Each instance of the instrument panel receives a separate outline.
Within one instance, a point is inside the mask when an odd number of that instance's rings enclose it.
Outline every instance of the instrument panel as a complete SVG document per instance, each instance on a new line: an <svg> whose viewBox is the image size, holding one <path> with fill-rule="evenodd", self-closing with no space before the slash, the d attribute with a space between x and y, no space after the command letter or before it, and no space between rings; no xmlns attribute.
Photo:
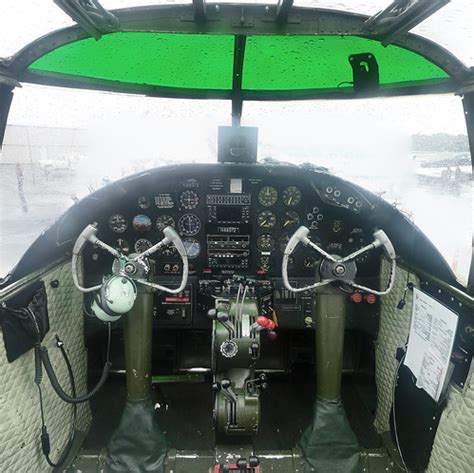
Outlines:
<svg viewBox="0 0 474 473"><path fill-rule="evenodd" d="M143 252L163 237L162 230L170 224L178 231L188 252L191 274L200 277L240 274L280 277L283 252L290 237L301 224L310 228L310 238L332 254L346 255L372 241L372 230L360 217L360 212L370 208L370 204L355 190L343 185L344 181L331 182L328 174L321 174L320 179L308 178L309 173L297 168L281 166L278 172L265 170L260 165L227 167L218 165L215 172L180 174L173 179L157 179L156 183L139 186L124 199L120 199L99 226L100 235L108 243L126 253ZM292 256L288 267L293 277L312 277L321 259L311 250L299 247ZM179 276L181 269L180 259L174 247L167 247L154 255L156 276ZM368 253L358 260L359 270L363 272L372 254Z"/></svg>

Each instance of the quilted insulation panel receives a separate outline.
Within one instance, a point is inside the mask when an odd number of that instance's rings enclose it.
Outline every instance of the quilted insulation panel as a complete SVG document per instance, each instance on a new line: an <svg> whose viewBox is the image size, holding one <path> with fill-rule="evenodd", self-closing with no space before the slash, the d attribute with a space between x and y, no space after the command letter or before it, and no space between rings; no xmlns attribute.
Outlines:
<svg viewBox="0 0 474 473"><path fill-rule="evenodd" d="M443 412L438 428L434 443L427 473L472 473L474 470L474 383L471 377L471 382L469 386L463 394L452 388L448 398L447 406Z"/></svg>
<svg viewBox="0 0 474 473"><path fill-rule="evenodd" d="M380 321L378 338L376 344L376 369L377 403L376 417L374 423L376 430L380 433L391 430L389 422L392 403L392 393L395 373L398 365L396 358L397 348L404 347L407 341L410 327L412 308L413 291L406 291L406 304L401 310L396 307L403 297L408 280L419 288L419 282L416 276L397 266L395 283L393 289L388 295L381 297ZM388 279L391 265L383 257L381 268L381 288L385 285Z"/></svg>
<svg viewBox="0 0 474 473"><path fill-rule="evenodd" d="M38 390L34 382L34 355L32 349L11 363L7 362L2 333L0 330L0 384L2 388L0 398L0 443L1 447L0 468L1 473L45 472L51 470L41 452L39 435L41 426ZM87 359L83 333L82 294L73 286L70 263L53 269L42 278L47 289L50 329L43 342L48 350L59 380L65 391L70 392L67 370L60 351L56 346L54 337L57 333L65 344L75 374L78 393L85 393L87 388ZM53 390L43 369L43 380L42 385L46 423L49 431L51 444L51 460L56 461L67 442L70 434L72 418L72 406L60 400ZM78 430L87 430L91 420L91 416L88 403L78 405ZM56 289L52 288L50 282L56 280L60 283Z"/></svg>

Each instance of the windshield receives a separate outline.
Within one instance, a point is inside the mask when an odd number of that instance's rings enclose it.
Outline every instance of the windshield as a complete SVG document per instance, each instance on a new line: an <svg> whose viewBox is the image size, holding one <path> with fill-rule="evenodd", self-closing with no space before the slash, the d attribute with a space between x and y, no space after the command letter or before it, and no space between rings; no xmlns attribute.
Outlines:
<svg viewBox="0 0 474 473"><path fill-rule="evenodd" d="M1 178L0 271L2 277L11 269L34 239L78 199L108 183L130 174L165 164L185 162L215 162L217 154L217 126L230 124L230 103L221 101L158 99L88 91L77 91L28 85L16 92L3 149ZM439 249L462 283L466 284L469 271L472 233L472 188L470 159L461 99L450 95L335 101L278 102L245 102L242 125L259 126L259 160L272 159L295 164L306 163L326 167L329 171L375 192L407 214L427 235Z"/></svg>

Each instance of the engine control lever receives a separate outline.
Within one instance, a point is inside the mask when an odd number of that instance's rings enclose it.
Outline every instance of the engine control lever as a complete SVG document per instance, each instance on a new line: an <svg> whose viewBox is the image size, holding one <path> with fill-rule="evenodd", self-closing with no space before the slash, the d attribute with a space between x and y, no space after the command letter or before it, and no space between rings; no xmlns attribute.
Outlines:
<svg viewBox="0 0 474 473"><path fill-rule="evenodd" d="M223 378L221 381L221 387L223 395L231 402L237 403L237 397L235 393L232 388L232 384L230 380L227 378Z"/></svg>
<svg viewBox="0 0 474 473"><path fill-rule="evenodd" d="M226 328L229 334L229 337L232 337L235 332L235 327L233 323L229 321L229 314L226 312L217 312L216 319L218 321Z"/></svg>

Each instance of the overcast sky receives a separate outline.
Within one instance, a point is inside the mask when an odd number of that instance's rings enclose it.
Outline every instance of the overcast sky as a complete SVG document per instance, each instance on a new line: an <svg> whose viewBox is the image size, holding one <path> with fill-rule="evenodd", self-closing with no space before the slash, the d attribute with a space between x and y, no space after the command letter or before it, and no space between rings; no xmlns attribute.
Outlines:
<svg viewBox="0 0 474 473"><path fill-rule="evenodd" d="M198 117L208 122L211 128L229 120L230 105L219 102L174 101L159 99L152 100L134 97L121 97L119 101L116 96L85 91L73 91L25 85L23 89L17 90L9 121L16 124L89 127L98 125L105 120L121 120L126 116L130 119L153 118L157 120L189 120L190 125ZM452 133L465 133L465 128L459 97L444 96L412 99L405 98L335 103L322 102L283 104L252 104L245 107L244 120L252 124L260 125L275 115L294 113L294 116L313 121L323 120L328 114L345 115L349 123L356 119L360 109L375 123L388 120L388 126L398 126L422 133L445 131ZM50 0L0 0L0 56L9 56L34 39L55 29L70 25L72 21ZM451 0L451 3L417 27L414 31L436 41L454 53L468 65L474 64L474 0ZM295 0L295 5L309 5L349 10L372 15L389 4L392 0L350 0L340 1L318 0ZM182 1L130 0L102 0L102 4L108 9L155 3L183 3Z"/></svg>

